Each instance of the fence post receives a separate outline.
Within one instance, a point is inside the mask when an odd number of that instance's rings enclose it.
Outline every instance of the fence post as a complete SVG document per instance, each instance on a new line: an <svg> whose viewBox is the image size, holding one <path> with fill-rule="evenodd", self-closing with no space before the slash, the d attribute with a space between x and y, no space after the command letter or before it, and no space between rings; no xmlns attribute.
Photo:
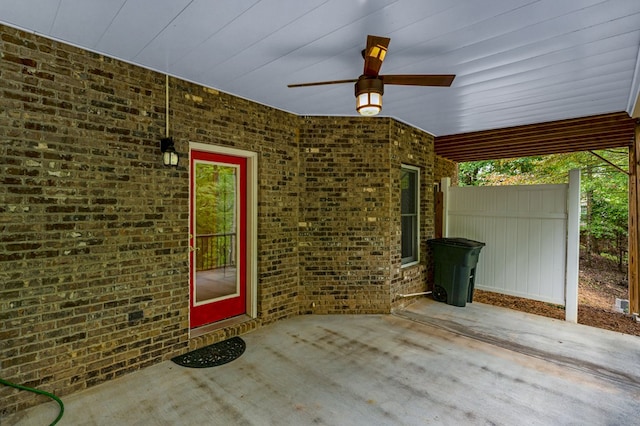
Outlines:
<svg viewBox="0 0 640 426"><path fill-rule="evenodd" d="M448 224L448 200L450 184L451 179L449 177L445 177L441 179L441 192L443 193L442 202L442 237L449 237Z"/></svg>
<svg viewBox="0 0 640 426"><path fill-rule="evenodd" d="M637 321L640 311L640 259L638 258L640 247L640 227L638 221L640 209L640 184L638 172L638 168L640 151L640 124L636 123L634 139L629 149L629 182L628 186L629 194L628 251L628 275L629 297L629 313L633 314Z"/></svg>
<svg viewBox="0 0 640 426"><path fill-rule="evenodd" d="M578 294L579 272L579 255L580 233L580 169L574 169L569 172L569 182L567 198L567 251L566 270L565 293L565 321L577 323L578 319Z"/></svg>

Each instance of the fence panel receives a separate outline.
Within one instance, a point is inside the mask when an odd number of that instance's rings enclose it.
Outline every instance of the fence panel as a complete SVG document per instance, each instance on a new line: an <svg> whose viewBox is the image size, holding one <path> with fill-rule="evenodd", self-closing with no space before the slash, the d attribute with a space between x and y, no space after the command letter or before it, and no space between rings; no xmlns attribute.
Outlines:
<svg viewBox="0 0 640 426"><path fill-rule="evenodd" d="M555 185L539 185L484 187L449 187L447 221L448 237L463 237L486 243L480 255L475 282L475 288L563 305L565 300L567 213L567 184Z"/></svg>

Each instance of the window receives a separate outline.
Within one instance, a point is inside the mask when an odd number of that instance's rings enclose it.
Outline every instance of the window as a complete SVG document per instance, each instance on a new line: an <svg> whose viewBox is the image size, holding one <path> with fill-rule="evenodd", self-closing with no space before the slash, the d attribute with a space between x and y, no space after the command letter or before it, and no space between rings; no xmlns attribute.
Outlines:
<svg viewBox="0 0 640 426"><path fill-rule="evenodd" d="M402 165L401 170L401 249L402 265L416 264L419 260L419 176L420 169L416 167L406 165Z"/></svg>

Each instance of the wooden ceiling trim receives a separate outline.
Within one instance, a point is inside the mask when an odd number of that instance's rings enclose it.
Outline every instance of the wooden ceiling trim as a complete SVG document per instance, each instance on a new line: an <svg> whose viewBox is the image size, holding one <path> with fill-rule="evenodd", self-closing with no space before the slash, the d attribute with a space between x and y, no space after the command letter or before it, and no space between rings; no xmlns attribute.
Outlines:
<svg viewBox="0 0 640 426"><path fill-rule="evenodd" d="M584 146L585 145L580 144L576 145L567 145L564 150L559 150L555 148L551 149L546 149L538 147L533 147L529 150L525 150L521 148L516 148L512 150L502 150L493 154L490 159L495 160L499 159L518 158L534 156L556 154L576 152L585 151ZM485 151L481 152L471 152L456 156L456 162L460 162L479 161L488 159ZM605 147L599 146L594 149L620 148L620 144L615 146ZM586 151L590 151L590 149L586 149Z"/></svg>
<svg viewBox="0 0 640 426"><path fill-rule="evenodd" d="M498 150L520 148L524 150L529 150L536 147L544 147L548 149L563 149L568 145L584 145L585 147L602 146L608 148L619 146L628 146L631 140L628 137L628 133L624 132L612 132L605 134L598 135L590 134L586 134L582 136L570 137L552 137L543 139L511 140L496 141L498 140L470 142L461 142L461 144L449 145L441 145L436 151L439 153L447 151L481 152L483 150Z"/></svg>
<svg viewBox="0 0 640 426"><path fill-rule="evenodd" d="M499 151L515 153L519 151L528 152L544 151L546 153L552 151L556 151L565 152L570 149L579 149L583 151L613 148L620 147L616 140L609 140L608 143L586 143L583 141L568 141L560 146L552 142L550 143L538 143L534 145L526 146L522 146L515 144L506 144L499 147ZM482 154L483 151L490 150L490 148L478 147L471 147L465 150L465 153L476 155ZM582 148L589 148L589 146L593 146L596 148L588 149L581 149Z"/></svg>
<svg viewBox="0 0 640 426"><path fill-rule="evenodd" d="M608 114L570 119L527 125L504 128L444 136L437 137L443 140L451 139L472 138L479 134L485 137L492 137L490 136L500 137L523 134L532 134L547 133L561 128L565 129L578 128L582 126L594 126L592 125L602 126L609 124L617 125L626 123L628 125L633 122L626 112L618 112Z"/></svg>
<svg viewBox="0 0 640 426"><path fill-rule="evenodd" d="M443 153L438 152L437 154L445 158L458 162L478 161L491 159L492 160L510 158L517 158L544 155L587 151L616 148L626 146L619 143L613 143L608 145L596 144L591 147L583 142L567 144L560 148L557 145L551 146L536 145L529 148L517 147L508 147L495 150L490 150L484 149L476 151L460 151L453 154Z"/></svg>
<svg viewBox="0 0 640 426"><path fill-rule="evenodd" d="M629 146L633 140L635 121L625 112L615 113L515 127L439 137L435 138L435 153L456 162L509 158L593 150Z"/></svg>
<svg viewBox="0 0 640 426"><path fill-rule="evenodd" d="M470 142L462 142L461 144L446 146L440 146L435 150L438 155L446 156L447 153L452 154L461 154L465 152L477 152L488 151L499 152L505 150L509 150L520 149L528 151L537 147L560 151L565 151L567 146L571 145L576 148L584 147L580 151L609 148L620 146L628 146L630 141L626 134L617 134L611 133L609 134L600 136L592 135L581 137L571 137L551 138L544 140L537 139L512 141L494 141Z"/></svg>
<svg viewBox="0 0 640 426"><path fill-rule="evenodd" d="M528 142L534 141L542 139L547 140L552 140L575 139L587 137L594 137L600 135L603 137L607 137L623 135L630 141L629 134L629 126L616 123L612 124L606 123L601 125L596 125L588 124L563 128L561 127L546 131L534 132L519 132L515 134L511 134L505 133L497 136L489 134L478 134L471 136L467 136L463 135L459 138L451 137L445 137L439 140L439 144L444 147L449 145L458 144L461 142L493 144L497 141Z"/></svg>

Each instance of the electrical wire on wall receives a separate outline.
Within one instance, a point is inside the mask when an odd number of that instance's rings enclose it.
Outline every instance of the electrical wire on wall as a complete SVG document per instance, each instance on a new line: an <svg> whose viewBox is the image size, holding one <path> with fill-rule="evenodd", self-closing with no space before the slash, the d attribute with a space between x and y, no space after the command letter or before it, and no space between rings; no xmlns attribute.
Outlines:
<svg viewBox="0 0 640 426"><path fill-rule="evenodd" d="M64 413L64 405L61 399L51 393L41 390L17 384L8 381L0 378L0 384L18 389L27 391L46 396L56 401L60 408L58 416L55 419L49 426L55 426L62 417Z"/></svg>

